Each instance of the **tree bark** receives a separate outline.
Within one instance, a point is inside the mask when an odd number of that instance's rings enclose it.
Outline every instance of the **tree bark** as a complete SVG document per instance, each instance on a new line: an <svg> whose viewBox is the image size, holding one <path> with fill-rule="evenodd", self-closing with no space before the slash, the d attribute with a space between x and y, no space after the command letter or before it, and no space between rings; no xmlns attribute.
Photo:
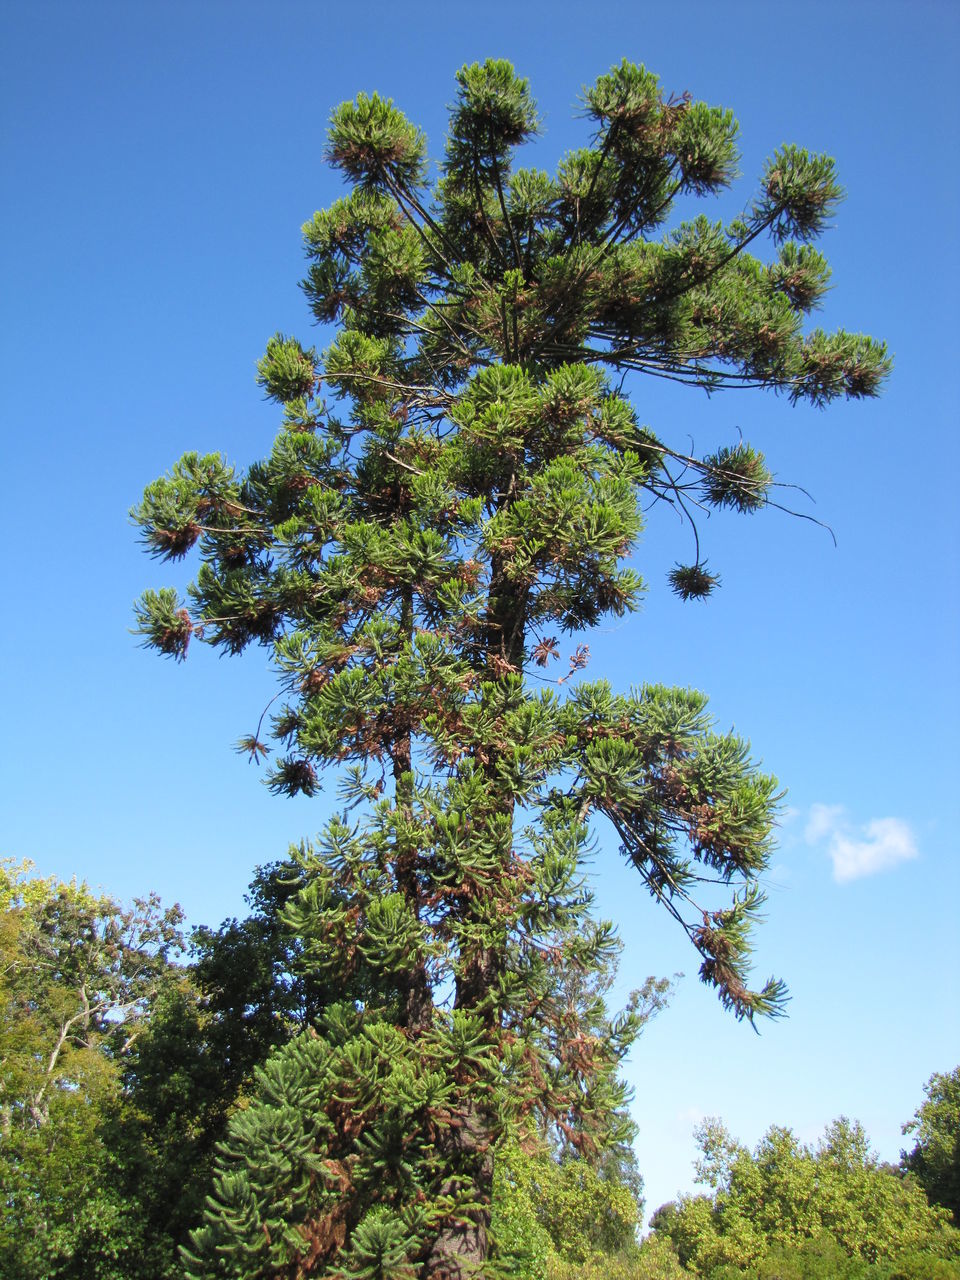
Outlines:
<svg viewBox="0 0 960 1280"><path fill-rule="evenodd" d="M421 961L401 976L399 984L403 1027L414 1032L424 1031L431 1025L434 1013L433 996L425 964ZM412 737L409 728L403 728L394 738L391 749L396 808L410 815L412 800ZM416 918L420 919L421 901L415 866L416 851L398 849L394 869L397 886L410 906ZM401 590L400 630L403 641L408 647L412 644L415 619L412 585L406 584Z"/></svg>
<svg viewBox="0 0 960 1280"><path fill-rule="evenodd" d="M424 1273L427 1280L476 1280L483 1275L483 1266L487 1256L493 1179L493 1159L490 1118L475 1101L468 1100L461 1107L456 1120L446 1132L442 1144L445 1156L458 1173L445 1182L442 1189L445 1194L454 1194L459 1183L468 1180L472 1183L475 1196L485 1207L476 1214L450 1223L439 1231L426 1262Z"/></svg>

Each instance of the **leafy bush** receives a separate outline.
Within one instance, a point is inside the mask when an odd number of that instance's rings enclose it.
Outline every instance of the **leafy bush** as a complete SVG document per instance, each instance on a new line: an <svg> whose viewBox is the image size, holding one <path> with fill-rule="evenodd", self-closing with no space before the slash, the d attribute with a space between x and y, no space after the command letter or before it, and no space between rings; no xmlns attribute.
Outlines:
<svg viewBox="0 0 960 1280"><path fill-rule="evenodd" d="M960 1259L960 1234L949 1225L949 1213L928 1203L918 1182L881 1163L871 1153L863 1128L842 1118L831 1125L815 1150L799 1143L788 1129L771 1127L752 1154L731 1139L719 1122L707 1122L698 1133L703 1158L698 1163L698 1178L713 1190L713 1196L687 1196L658 1210L653 1219L655 1229L672 1242L682 1263L700 1276L720 1280L749 1275L762 1280L798 1280L823 1276L850 1277L887 1275L881 1268L918 1266L917 1257Z"/></svg>
<svg viewBox="0 0 960 1280"><path fill-rule="evenodd" d="M585 1264L575 1264L553 1256L546 1269L546 1280L690 1280L692 1273L683 1268L669 1242L656 1236L650 1236L628 1256L597 1258Z"/></svg>
<svg viewBox="0 0 960 1280"><path fill-rule="evenodd" d="M583 1159L570 1158L558 1161L543 1147L524 1148L514 1143L500 1148L495 1163L494 1202L492 1229L501 1257L510 1262L512 1280L540 1280L568 1267L570 1276L588 1274L584 1269L596 1264L601 1270L597 1273L610 1275L611 1260L623 1255L627 1259L637 1254L636 1236L640 1207L631 1189L614 1174L605 1174Z"/></svg>

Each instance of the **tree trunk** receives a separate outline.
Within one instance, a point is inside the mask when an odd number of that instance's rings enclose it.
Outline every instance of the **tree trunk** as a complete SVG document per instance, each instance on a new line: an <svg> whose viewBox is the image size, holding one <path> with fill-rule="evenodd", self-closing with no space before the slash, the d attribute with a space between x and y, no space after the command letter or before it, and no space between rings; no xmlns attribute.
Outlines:
<svg viewBox="0 0 960 1280"><path fill-rule="evenodd" d="M412 1032L422 1032L431 1026L434 1012L433 995L425 964L421 961L400 977L399 983L403 1026ZM410 814L412 800L412 736L407 726L394 737L391 749L394 779L396 808ZM415 867L417 854L415 850L398 850L394 870L398 889L402 892L414 915L419 921L421 907L420 894ZM409 647L412 643L415 619L412 587L408 584L401 589L400 631L404 642Z"/></svg>
<svg viewBox="0 0 960 1280"><path fill-rule="evenodd" d="M480 1280L488 1253L494 1170L494 1117L476 1101L465 1098L443 1139L442 1148L454 1173L442 1189L449 1194L468 1181L480 1206L477 1211L442 1228L433 1244L423 1274L429 1280ZM486 648L490 659L503 659L513 670L522 670L524 651L528 589L505 580L498 556L492 558L488 615L491 625ZM454 1004L458 1008L474 1008L484 1000L495 982L503 961L502 947L492 946L478 951L456 979ZM496 776L494 761L489 761L485 767L491 782ZM502 797L503 806L513 814L513 796ZM512 476L506 490L511 495L515 484ZM499 1017L493 1009L486 1014L493 1019Z"/></svg>
<svg viewBox="0 0 960 1280"><path fill-rule="evenodd" d="M459 1183L470 1180L475 1197L484 1206L477 1213L449 1224L439 1231L425 1265L424 1276L430 1280L476 1280L483 1275L483 1266L487 1256L493 1177L493 1159L490 1118L475 1101L466 1100L444 1137L442 1145L445 1154L458 1175L447 1180L442 1189L445 1194L454 1194Z"/></svg>

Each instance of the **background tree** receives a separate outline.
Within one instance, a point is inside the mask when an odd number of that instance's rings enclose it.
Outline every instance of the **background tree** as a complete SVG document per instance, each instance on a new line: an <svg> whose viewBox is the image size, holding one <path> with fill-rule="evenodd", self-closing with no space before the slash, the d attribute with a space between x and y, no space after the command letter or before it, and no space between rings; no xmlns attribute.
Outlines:
<svg viewBox="0 0 960 1280"><path fill-rule="evenodd" d="M494 1229L505 1257L509 1257L513 1275L543 1276L548 1263L554 1259L581 1267L592 1262L604 1263L613 1258L635 1257L637 1250L636 1234L641 1220L642 1204L628 1186L615 1176L607 1176L588 1160L573 1157L559 1162L544 1148L504 1146L498 1154L494 1185Z"/></svg>
<svg viewBox="0 0 960 1280"><path fill-rule="evenodd" d="M119 1171L125 1196L134 1203L145 1233L169 1260L170 1278L182 1274L177 1251L201 1216L204 1200L211 1188L216 1145L224 1138L229 1117L247 1101L256 1073L272 1052L318 1021L322 1009L345 996L342 984L321 987L304 966L302 941L282 924L281 911L296 889L294 864L278 862L257 870L245 900L252 909L245 918L226 920L217 930L201 925L190 934L190 963L159 994L132 1053L125 1059L122 1077L126 1107L123 1124L116 1137L122 1151Z"/></svg>
<svg viewBox="0 0 960 1280"><path fill-rule="evenodd" d="M949 1073L934 1073L924 1087L927 1097L911 1121L903 1126L903 1132L917 1135L912 1151L901 1153L903 1166L916 1176L932 1202L943 1206L951 1212L955 1226L960 1226L960 1066Z"/></svg>
<svg viewBox="0 0 960 1280"><path fill-rule="evenodd" d="M122 1121L121 1073L163 985L172 980L170 960L182 949L178 908L163 910L155 898L140 900L128 909L80 884L33 877L30 863L0 862L0 1013L3 1049L0 1058L0 1275L15 1280L79 1277L120 1279L155 1257L135 1209L124 1199L117 1152L108 1140Z"/></svg>
<svg viewBox="0 0 960 1280"><path fill-rule="evenodd" d="M712 1196L685 1197L658 1210L651 1222L656 1232L671 1240L682 1263L699 1276L724 1277L755 1267L766 1276L767 1261L797 1255L795 1269L801 1274L860 1274L845 1258L865 1264L896 1263L915 1253L960 1261L960 1235L950 1226L947 1212L929 1205L920 1185L875 1159L861 1126L841 1118L829 1126L816 1149L799 1144L789 1129L771 1127L752 1153L733 1141L719 1122L708 1122L696 1132L703 1157L698 1164L698 1179L711 1187Z"/></svg>
<svg viewBox="0 0 960 1280"><path fill-rule="evenodd" d="M596 821L610 824L626 857L701 954L701 976L739 1018L778 1013L785 993L778 982L749 986L749 936L768 850L777 783L754 768L740 739L714 734L702 695L648 685L619 696L602 682L572 684L589 659L582 643L562 653L560 638L636 607L642 584L630 561L649 499L754 512L773 500L762 455L744 443L695 459L642 426L621 389L625 376L642 372L710 390L763 386L812 403L875 394L889 366L883 346L859 335L802 330L830 275L812 246L841 195L830 159L786 146L769 161L753 204L726 228L700 216L660 235L678 198L712 194L736 173L736 124L730 112L662 93L655 75L624 62L585 93L594 139L562 160L555 175L514 167L514 153L539 127L528 85L503 61L462 68L440 178L429 185L424 137L387 100L362 95L333 113L329 153L351 191L303 228L310 265L303 285L316 319L338 329L324 356L280 334L269 342L258 377L285 417L271 456L240 475L219 456L188 455L149 488L134 513L154 554L172 560L199 546L201 564L187 606L171 588L144 594L138 619L147 644L182 659L192 636L234 654L255 643L271 648L287 701L269 723L283 750L268 777L277 793L316 792L322 766L341 766L344 806L315 845L301 850L298 893L285 912L317 977L362 990L266 1063L256 1098L233 1122L213 1195L188 1260L190 1274L468 1275L487 1263L494 1146L511 1128L543 1115L573 1148L594 1152L621 1141L623 1092L616 1070L639 1021L555 997L554 973L601 968L613 942L610 926L592 922L581 869ZM670 575L680 596L701 599L717 585L696 544L696 558ZM242 745L259 759L272 750L258 728ZM768 263L747 252L765 234L776 248ZM546 687L532 682L557 660L561 674Z"/></svg>
<svg viewBox="0 0 960 1280"><path fill-rule="evenodd" d="M543 1116L540 1130L524 1130L499 1148L494 1175L492 1228L512 1278L538 1280L557 1267L581 1268L595 1262L599 1267L637 1259L636 1235L643 1215L643 1182L632 1145L624 1140L589 1159L579 1154L574 1144L550 1126L550 1116ZM582 998L582 987L590 988L594 995L607 993L616 973L614 962L602 973L557 976L558 994ZM672 986L667 980L648 979L636 997L635 1011L644 1025L666 1005ZM631 1123L624 1133L632 1139L635 1129Z"/></svg>
<svg viewBox="0 0 960 1280"><path fill-rule="evenodd" d="M751 1266L743 1268L727 1264L711 1272L711 1280L956 1280L960 1275L960 1264L926 1253L899 1254L895 1259L872 1262L848 1254L828 1235L820 1235L790 1247L775 1247Z"/></svg>

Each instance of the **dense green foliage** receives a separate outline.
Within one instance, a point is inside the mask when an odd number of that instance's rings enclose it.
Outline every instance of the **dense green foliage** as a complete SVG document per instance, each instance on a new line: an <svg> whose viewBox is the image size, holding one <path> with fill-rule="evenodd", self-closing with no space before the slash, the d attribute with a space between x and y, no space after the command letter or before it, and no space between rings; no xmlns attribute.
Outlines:
<svg viewBox="0 0 960 1280"><path fill-rule="evenodd" d="M288 863L259 871L251 888L249 917L194 932L191 965L178 969L169 960L180 948L176 911L163 912L152 899L128 909L81 886L33 878L27 865L0 867L2 1118L0 1129L0 1277L20 1280L177 1280L184 1272L177 1255L215 1182L214 1148L236 1116L228 1142L271 1154L282 1170L265 1158L249 1180L268 1205L278 1183L290 1184L289 1156L298 1143L305 1168L315 1162L326 1072L344 1080L343 1064L330 1059L367 1049L340 1119L363 1123L366 1089L370 1140L406 1153L400 1132L423 1085L409 1074L409 1044L397 1026L366 1024L306 980L302 941L283 927L281 915L295 888ZM945 1209L931 1208L913 1174L877 1164L859 1127L839 1120L815 1151L799 1146L786 1129L772 1129L751 1156L715 1122L702 1127L698 1174L713 1196L688 1198L658 1211L654 1236L637 1243L643 1187L631 1149L612 1145L593 1160L529 1134L500 1145L495 1166L491 1224L504 1274L518 1280L960 1280L960 1234L948 1226ZM402 1235L369 1187L368 1229L354 1236L344 1263L361 1275L392 1253L403 1275ZM930 1078L925 1124L947 1134L953 1122L941 1102L954 1073ZM667 984L650 981L637 1006L641 1020L656 1014L668 995ZM249 1237L242 1224L218 1240L228 1264ZM432 1153L420 1151L407 1161L410 1182L429 1175ZM339 1141L351 1155L341 1128L323 1139L327 1171ZM272 1275L266 1236L259 1257L244 1263ZM284 1220L295 1230L299 1208L293 1194L283 1207ZM294 1055L308 1062L305 1073L290 1072ZM592 980L605 991L613 970ZM76 1020L86 994L92 1012ZM312 1096L294 1092L312 1079ZM207 1227L223 1230L219 1211ZM340 1230L334 1211L328 1229Z"/></svg>
<svg viewBox="0 0 960 1280"><path fill-rule="evenodd" d="M793 1248L772 1248L757 1264L744 1268L726 1265L711 1273L711 1280L960 1280L960 1264L922 1252L912 1252L872 1263L848 1254L829 1237L817 1237Z"/></svg>
<svg viewBox="0 0 960 1280"><path fill-rule="evenodd" d="M516 1144L506 1144L499 1150L495 1169L492 1225L504 1257L509 1260L509 1273L520 1280L542 1276L549 1262L564 1262L579 1266L607 1262L619 1255L633 1256L637 1253L636 1238L642 1205L620 1169L603 1169L584 1159L572 1158L558 1161L543 1145L529 1144L526 1149Z"/></svg>
<svg viewBox="0 0 960 1280"><path fill-rule="evenodd" d="M168 983L153 1007L150 1020L124 1064L123 1081L128 1108L124 1123L126 1195L136 1202L147 1231L168 1243L170 1277L181 1275L176 1248L187 1243L189 1230L198 1224L210 1185L216 1145L224 1138L229 1117L242 1104L253 1083L255 1072L270 1054L316 1020L321 1010L339 996L339 989L321 989L301 970L301 943L284 928L279 914L294 888L286 879L292 868L277 864L258 870L247 898L252 911L242 920L227 920L217 931L201 926L190 937L191 963L175 983Z"/></svg>
<svg viewBox="0 0 960 1280"><path fill-rule="evenodd" d="M560 640L636 608L643 585L631 562L650 498L750 513L769 503L771 479L760 454L745 443L691 459L638 422L621 379L641 372L710 390L759 386L816 403L875 394L889 366L884 347L863 336L803 329L830 275L814 241L841 196L832 161L786 145L767 163L755 201L731 225L676 218L675 202L720 191L736 174L736 124L729 111L665 94L647 70L623 62L585 93L593 140L562 159L554 175L515 166L515 152L539 127L528 85L502 60L462 68L440 175L431 186L424 137L388 100L362 95L333 113L328 156L350 185L344 197L305 224L306 295L316 320L336 330L323 355L279 333L267 345L258 380L284 416L270 456L239 473L220 456L189 454L148 488L134 514L152 553L173 561L196 549L201 561L186 604L171 587L143 595L139 631L159 652L182 659L192 637L230 654L264 644L274 659L286 702L241 745L258 759L281 747L268 776L275 792L315 794L330 771L340 776L342 807L318 839L294 853L293 892L283 912L311 981L341 994L258 1071L255 1092L232 1119L202 1223L185 1255L189 1276L415 1275L439 1280L498 1270L496 1239L489 1233L496 1147L512 1134L542 1134L572 1156L600 1160L628 1137L618 1065L643 1023L636 1006L615 1017L589 975L604 972L615 944L610 925L593 920L582 866L601 825L699 952L701 975L739 1019L779 1013L783 984L750 985L750 928L758 909L778 788L752 764L744 741L714 732L702 695L648 684L619 695L601 680L574 682L590 658L585 644ZM717 583L698 552L670 576L680 596L700 599ZM769 262L748 251L765 235L773 242Z"/></svg>
<svg viewBox="0 0 960 1280"><path fill-rule="evenodd" d="M875 1160L861 1126L840 1119L830 1126L815 1150L800 1144L788 1129L771 1127L752 1154L733 1141L718 1122L709 1122L697 1133L703 1157L698 1168L699 1179L713 1188L710 1196L685 1197L658 1210L652 1222L656 1232L671 1241L681 1262L699 1277L726 1277L745 1272L773 1276L784 1259L793 1259L785 1275L825 1274L858 1275L872 1264L898 1264L911 1254L960 1261L960 1234L950 1226L947 1212L930 1206L918 1182Z"/></svg>
<svg viewBox="0 0 960 1280"><path fill-rule="evenodd" d="M148 1271L154 1280L182 1275L177 1250L197 1223L211 1183L214 1149L268 1054L309 1024L334 993L319 990L298 969L299 942L284 930L278 913L291 891L281 864L257 872L248 898L253 911L243 920L193 931L189 968L174 967L169 960L183 949L178 910L163 911L153 898L126 908L81 886L32 877L29 864L0 866L0 944L2 948L2 1138L0 1142L0 1186L7 1198L0 1222L0 1275L26 1280L65 1276L127 1277Z"/></svg>
<svg viewBox="0 0 960 1280"><path fill-rule="evenodd" d="M915 1145L909 1153L902 1153L904 1166L915 1175L932 1202L947 1208L952 1213L954 1223L960 1228L960 1066L951 1072L933 1074L925 1087L927 1098L910 1122L903 1127L903 1132L917 1135Z"/></svg>
<svg viewBox="0 0 960 1280"><path fill-rule="evenodd" d="M0 863L0 1249L0 1275L6 1280L88 1280L122 1280L157 1254L135 1208L124 1194L124 1171L115 1141L123 1115L122 1071L163 988L173 980L169 959L182 948L177 909L162 910L154 897L125 908L82 885L32 877L29 864Z"/></svg>

